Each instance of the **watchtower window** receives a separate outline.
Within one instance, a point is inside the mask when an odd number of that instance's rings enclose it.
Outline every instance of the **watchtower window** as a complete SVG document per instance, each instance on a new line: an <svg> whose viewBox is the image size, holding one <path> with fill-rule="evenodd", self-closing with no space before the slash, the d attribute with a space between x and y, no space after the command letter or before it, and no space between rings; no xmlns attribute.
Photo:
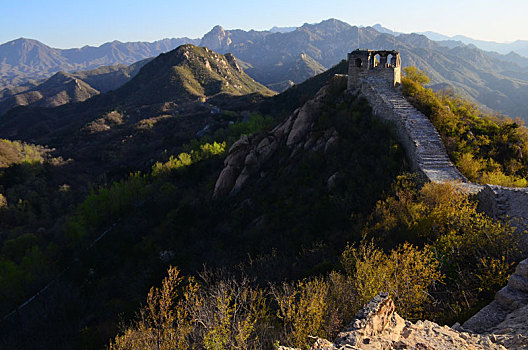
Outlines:
<svg viewBox="0 0 528 350"><path fill-rule="evenodd" d="M356 67L362 67L363 64L361 59L360 58L356 58L355 63Z"/></svg>
<svg viewBox="0 0 528 350"><path fill-rule="evenodd" d="M393 55L391 54L390 53L387 57L387 63L389 67L393 67L396 65L394 64L393 63Z"/></svg>
<svg viewBox="0 0 528 350"><path fill-rule="evenodd" d="M381 58L379 54L376 54L374 57L373 67L377 67L380 63L381 62Z"/></svg>

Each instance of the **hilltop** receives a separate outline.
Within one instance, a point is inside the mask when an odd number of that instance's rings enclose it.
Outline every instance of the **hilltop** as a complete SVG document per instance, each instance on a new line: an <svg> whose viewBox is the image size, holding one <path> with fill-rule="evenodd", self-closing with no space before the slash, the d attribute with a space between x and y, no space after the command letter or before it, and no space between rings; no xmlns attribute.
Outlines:
<svg viewBox="0 0 528 350"><path fill-rule="evenodd" d="M131 80L119 88L101 95L82 104L67 105L60 109L21 108L5 115L0 120L2 127L1 134L7 136L16 134L19 138L26 139L38 137L44 141L49 140L49 134L55 134L60 130L64 130L82 121L86 123L98 113L118 108L122 110L134 110L139 107L155 106L163 103L172 102L180 104L200 102L216 98L225 99L252 94L259 96L272 96L273 92L247 76L238 64L236 58L231 55L219 55L208 49L189 45L183 45L146 63ZM61 73L55 77L58 81L62 77L75 84L76 75ZM42 113L47 114L43 119ZM53 80L46 82L51 84Z"/></svg>
<svg viewBox="0 0 528 350"><path fill-rule="evenodd" d="M132 101L136 104L151 103L174 100L179 101L193 101L216 97L223 95L238 96L256 93L269 97L275 93L246 75L232 54L220 55L205 47L199 47L189 44L183 45L168 53L160 55L154 60L143 68L134 79L117 90L114 95L118 100Z"/></svg>

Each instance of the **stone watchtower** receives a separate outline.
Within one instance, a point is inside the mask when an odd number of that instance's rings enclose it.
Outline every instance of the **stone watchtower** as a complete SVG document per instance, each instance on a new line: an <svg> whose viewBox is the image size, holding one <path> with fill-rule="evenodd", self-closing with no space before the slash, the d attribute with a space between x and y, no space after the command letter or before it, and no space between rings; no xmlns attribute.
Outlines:
<svg viewBox="0 0 528 350"><path fill-rule="evenodd" d="M401 59L398 51L378 50L362 50L358 49L348 54L348 62L349 66L348 71L348 89L350 90L359 87L360 80L370 78L376 78L385 80L393 86L401 85Z"/></svg>

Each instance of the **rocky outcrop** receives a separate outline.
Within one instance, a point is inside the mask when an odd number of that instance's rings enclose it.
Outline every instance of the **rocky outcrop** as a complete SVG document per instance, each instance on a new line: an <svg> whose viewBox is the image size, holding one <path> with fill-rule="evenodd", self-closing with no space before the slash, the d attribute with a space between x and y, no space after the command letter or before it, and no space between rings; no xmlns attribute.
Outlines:
<svg viewBox="0 0 528 350"><path fill-rule="evenodd" d="M477 334L455 329L447 326L441 326L431 321L420 321L413 323L405 320L395 312L395 305L387 293L380 293L359 312L356 318L344 332L340 332L333 343L319 338L312 347L311 350L335 350L354 349L377 350L402 349L440 350L459 349L528 349L528 341L525 324L515 328L515 324L511 321L506 328L500 329L493 333L483 334ZM281 348L285 350L289 348Z"/></svg>
<svg viewBox="0 0 528 350"><path fill-rule="evenodd" d="M228 63L236 70L241 73L243 73L243 70L238 63L236 58L233 54L229 53L225 54L225 56Z"/></svg>
<svg viewBox="0 0 528 350"><path fill-rule="evenodd" d="M519 263L514 274L510 278L508 284L497 293L493 302L485 307L463 324L463 328L476 332L482 333L486 332L491 333L518 332L527 335L528 325L528 258Z"/></svg>
<svg viewBox="0 0 528 350"><path fill-rule="evenodd" d="M266 163L272 158L279 148L286 149L290 157L294 157L300 151L323 152L330 152L337 146L339 139L337 131L332 127L323 132L314 130L314 125L320 113L331 84L346 84L346 78L342 76L335 76L328 85L319 90L313 99L308 101L285 120L267 134L244 135L232 145L224 162L224 168L216 182L213 197L217 198L238 192L251 176L265 176L262 170ZM330 188L336 179L329 180Z"/></svg>

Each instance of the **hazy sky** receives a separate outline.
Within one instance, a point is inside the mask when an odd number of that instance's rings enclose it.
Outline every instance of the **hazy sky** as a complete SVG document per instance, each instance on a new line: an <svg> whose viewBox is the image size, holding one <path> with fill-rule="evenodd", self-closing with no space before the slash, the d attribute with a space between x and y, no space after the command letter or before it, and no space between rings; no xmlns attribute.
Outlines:
<svg viewBox="0 0 528 350"><path fill-rule="evenodd" d="M98 45L111 40L130 41L152 41L164 38L187 36L193 38L200 37L218 23L227 29L251 29L262 30L277 26L298 26L304 23L313 23L330 18L336 18L354 25L372 25L378 23L393 30L404 32L418 32L430 30L449 35L461 34L477 39L500 41L528 40L528 0L395 0L391 1L379 0L369 1L343 0L263 0L257 1L211 0L86 0L0 0L0 43L23 37L37 39L50 46L62 48Z"/></svg>

